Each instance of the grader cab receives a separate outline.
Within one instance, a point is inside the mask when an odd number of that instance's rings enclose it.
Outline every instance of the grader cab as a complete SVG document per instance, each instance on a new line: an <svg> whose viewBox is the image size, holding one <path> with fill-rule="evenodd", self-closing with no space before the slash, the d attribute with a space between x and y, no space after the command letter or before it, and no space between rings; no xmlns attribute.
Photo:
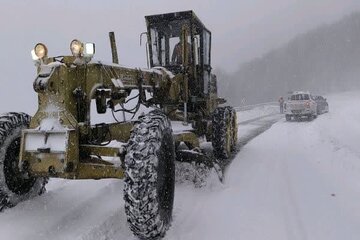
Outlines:
<svg viewBox="0 0 360 240"><path fill-rule="evenodd" d="M186 12L173 13L151 16L147 16L146 19L148 31L148 36L150 59L150 67L163 67L171 71L176 74L181 73L185 71L191 79L189 83L191 93L191 97L196 98L197 103L205 101L207 95L211 92L216 93L216 80L214 75L211 75L211 57L210 53L211 47L211 34L191 10ZM212 80L214 88L210 89Z"/></svg>
<svg viewBox="0 0 360 240"><path fill-rule="evenodd" d="M147 51L150 68L146 69L130 68L115 63L107 64L94 60L95 44L73 40L70 45L71 55L49 57L47 47L39 42L31 52L38 72L33 85L38 97L38 109L32 118L24 113L8 113L0 116L0 209L14 206L19 202L43 193L48 178L89 179L115 178L124 179L124 190L125 210L130 228L136 236L142 239L156 239L164 236L170 225L172 214L175 180L175 168L174 161L195 161L211 167L219 160L228 158L236 146L237 134L236 113L232 107L218 107L225 101L217 96L216 77L211 72L211 34L192 11L146 16L148 42ZM124 120L92 125L91 103L95 101L97 114L124 112L135 115L141 110L149 109L147 114L139 115L137 119ZM212 142L214 155L209 157L201 150L200 139L205 139ZM188 126L187 131L173 132L171 125L175 120ZM135 106L127 107L129 99L137 99ZM113 59L117 59L113 37L112 37Z"/></svg>

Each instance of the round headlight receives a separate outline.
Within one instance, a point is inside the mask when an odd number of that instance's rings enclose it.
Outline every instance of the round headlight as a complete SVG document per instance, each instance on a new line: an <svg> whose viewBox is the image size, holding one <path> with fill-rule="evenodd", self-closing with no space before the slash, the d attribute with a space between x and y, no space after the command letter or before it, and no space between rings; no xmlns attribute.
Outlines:
<svg viewBox="0 0 360 240"><path fill-rule="evenodd" d="M80 40L75 39L71 42L70 47L70 49L73 55L73 56L77 57L81 56L83 50L83 46L82 42L78 41Z"/></svg>
<svg viewBox="0 0 360 240"><path fill-rule="evenodd" d="M47 56L48 51L46 46L44 44L40 43L39 43L35 45L34 50L35 55L40 59L41 59Z"/></svg>

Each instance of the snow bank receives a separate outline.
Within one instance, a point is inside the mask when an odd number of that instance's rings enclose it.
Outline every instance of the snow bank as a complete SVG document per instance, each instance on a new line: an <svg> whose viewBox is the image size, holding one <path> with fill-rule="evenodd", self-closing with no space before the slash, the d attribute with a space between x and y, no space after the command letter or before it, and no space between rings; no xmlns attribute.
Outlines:
<svg viewBox="0 0 360 240"><path fill-rule="evenodd" d="M242 111L238 111L237 118L238 123L239 123L251 120L256 118L279 113L279 106L273 105L266 105L262 106L254 107L254 108Z"/></svg>

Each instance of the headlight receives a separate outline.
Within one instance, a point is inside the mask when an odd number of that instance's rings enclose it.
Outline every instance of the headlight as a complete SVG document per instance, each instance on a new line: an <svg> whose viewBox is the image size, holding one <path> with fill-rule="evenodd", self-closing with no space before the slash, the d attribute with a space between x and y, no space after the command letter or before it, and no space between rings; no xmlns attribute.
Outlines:
<svg viewBox="0 0 360 240"><path fill-rule="evenodd" d="M89 58L93 57L93 56L95 53L95 44L93 43L85 43L84 52L84 57L91 57Z"/></svg>
<svg viewBox="0 0 360 240"><path fill-rule="evenodd" d="M42 59L47 56L48 51L46 46L44 44L40 43L36 44L34 48L31 52L33 60L37 60Z"/></svg>
<svg viewBox="0 0 360 240"><path fill-rule="evenodd" d="M70 49L73 55L73 56L78 57L82 55L83 51L83 45L79 40L75 39L71 42L70 47Z"/></svg>

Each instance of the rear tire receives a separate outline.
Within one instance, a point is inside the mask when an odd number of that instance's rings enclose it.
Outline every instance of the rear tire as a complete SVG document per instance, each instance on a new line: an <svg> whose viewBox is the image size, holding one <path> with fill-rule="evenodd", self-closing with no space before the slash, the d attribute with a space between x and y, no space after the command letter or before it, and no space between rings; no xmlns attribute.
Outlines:
<svg viewBox="0 0 360 240"><path fill-rule="evenodd" d="M315 120L317 118L318 114L316 113L315 113L310 116L309 117L310 122L311 120Z"/></svg>
<svg viewBox="0 0 360 240"><path fill-rule="evenodd" d="M24 113L8 113L0 116L0 210L14 206L21 202L32 198L45 192L45 186L48 180L47 178L41 177L34 177L25 172L21 172L19 168L19 156L21 137L21 130L28 128L30 121L30 116Z"/></svg>
<svg viewBox="0 0 360 240"><path fill-rule="evenodd" d="M212 121L212 144L215 157L219 159L228 159L232 151L236 148L237 136L237 125L235 115L232 107L219 107L214 110Z"/></svg>
<svg viewBox="0 0 360 240"><path fill-rule="evenodd" d="M232 107L227 107L230 112L231 124L231 151L235 151L237 146L238 138L238 129L237 118L237 114L234 108Z"/></svg>
<svg viewBox="0 0 360 240"><path fill-rule="evenodd" d="M164 236L171 223L174 197L175 177L175 168L174 164L175 156L175 151L174 142L172 134L171 124L167 117L160 111L153 111L148 114L139 118L132 130L130 139L127 146L127 153L125 157L125 172L124 189L125 211L130 228L135 235L141 239L158 239Z"/></svg>
<svg viewBox="0 0 360 240"><path fill-rule="evenodd" d="M291 115L286 114L285 116L286 120L287 121L291 121Z"/></svg>

